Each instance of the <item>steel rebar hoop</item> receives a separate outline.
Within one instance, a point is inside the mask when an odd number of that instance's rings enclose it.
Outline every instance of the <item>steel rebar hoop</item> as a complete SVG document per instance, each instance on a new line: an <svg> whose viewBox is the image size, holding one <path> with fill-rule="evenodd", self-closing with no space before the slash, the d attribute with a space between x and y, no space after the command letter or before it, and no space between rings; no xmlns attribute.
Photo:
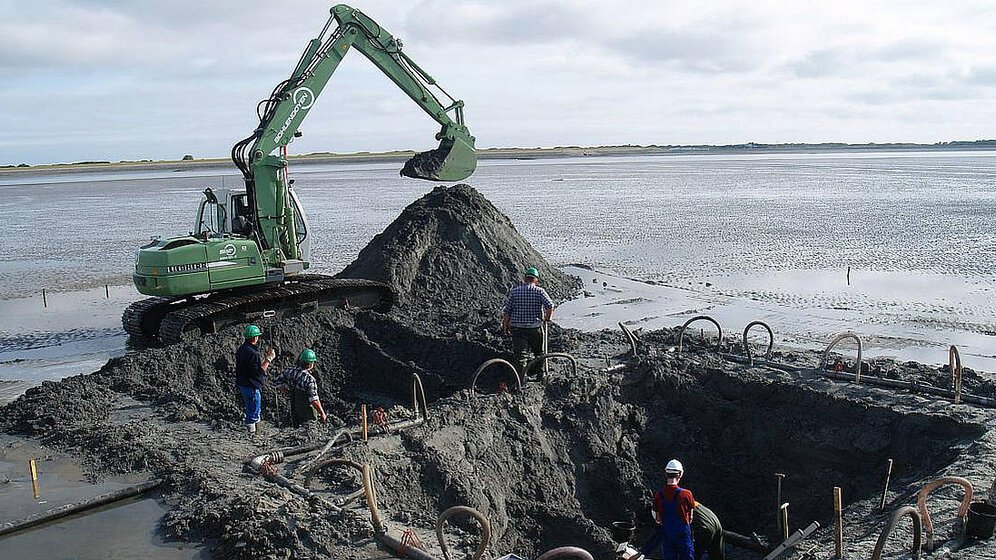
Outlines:
<svg viewBox="0 0 996 560"><path fill-rule="evenodd" d="M463 514L468 515L477 520L481 528L482 532L481 542L471 560L477 560L481 558L490 543L491 535L491 526L489 520L481 513L475 509L467 506L452 506L441 513L437 519L436 532L439 544L445 559L449 560L449 551L442 530L445 521L454 515Z"/></svg>
<svg viewBox="0 0 996 560"><path fill-rule="evenodd" d="M413 380L413 409L416 417L419 415L419 401L418 397L421 396L422 406L422 415L424 420L428 420L429 416L427 402L423 384L420 376L416 372L412 372Z"/></svg>
<svg viewBox="0 0 996 560"><path fill-rule="evenodd" d="M829 355L832 350L837 344L846 339L853 339L857 344L857 352L855 374L855 382L860 384L861 376L861 372L863 363L862 354L862 343L860 339L855 333L849 331L835 336L830 342L821 355L820 365L818 369L823 369L828 365Z"/></svg>
<svg viewBox="0 0 996 560"><path fill-rule="evenodd" d="M755 326L762 326L768 332L769 340L764 359L770 361L774 343L774 336L771 327L764 322L759 320L753 321L746 326L743 332L743 342L744 350L748 360L748 364L752 366L753 364L753 355L748 340L748 332Z"/></svg>
<svg viewBox="0 0 996 560"><path fill-rule="evenodd" d="M957 513L957 520L963 520L968 513L968 509L974 494L974 490L971 482L962 477L952 476L947 476L935 480L925 485L918 495L917 506L919 514L922 519L924 532L926 536L926 546L928 551L932 551L934 546L933 537L933 524L926 506L926 500L929 494L940 487L949 484L957 484L962 486L965 490L965 494Z"/></svg>
<svg viewBox="0 0 996 560"><path fill-rule="evenodd" d="M501 358L495 358L485 362L478 368L473 376L470 388L470 395L469 397L471 400L475 398L476 384L478 378L482 372L492 365L497 364L501 364L507 367L511 371L516 383L516 390L521 390L521 381L518 373L514 365L507 361Z"/></svg>
<svg viewBox="0 0 996 560"><path fill-rule="evenodd" d="M952 388L954 395L954 403L958 405L961 401L962 381L963 372L960 354L956 346L951 345L949 349L949 369L952 375Z"/></svg>
<svg viewBox="0 0 996 560"><path fill-rule="evenodd" d="M309 468L305 473L305 477L303 485L305 488L310 489L311 482L315 474L320 470L328 466L335 465L342 465L351 467L357 470L362 475L363 466L360 464L348 459L338 458L331 458L318 463Z"/></svg>
<svg viewBox="0 0 996 560"><path fill-rule="evenodd" d="M684 323L680 329L678 339L677 355L681 355L683 347L683 339L685 331L690 324L696 321L702 320L709 321L717 327L718 333L717 348L721 348L723 337L721 325L712 317L704 315L699 315L689 319Z"/></svg>
<svg viewBox="0 0 996 560"><path fill-rule="evenodd" d="M547 551L535 560L564 560L568 559L581 560L594 560L592 555L584 549L572 546L564 546Z"/></svg>
<svg viewBox="0 0 996 560"><path fill-rule="evenodd" d="M921 517L916 508L909 506L903 506L894 512L889 522L879 537L874 548L871 560L880 560L883 550L888 538L904 516L910 516L913 526L913 539L911 555L913 560L917 560L920 557L922 537L922 522Z"/></svg>
<svg viewBox="0 0 996 560"><path fill-rule="evenodd" d="M524 372L524 377L528 375L538 363L544 363L551 358L563 358L570 361L572 368L572 374L576 376L577 374L577 361L571 354L556 352L558 353L546 353L532 359L526 366Z"/></svg>
<svg viewBox="0 0 996 560"><path fill-rule="evenodd" d="M632 356L635 357L637 354L637 339L634 333L623 323L619 322L618 324L624 334L628 340L631 347Z"/></svg>

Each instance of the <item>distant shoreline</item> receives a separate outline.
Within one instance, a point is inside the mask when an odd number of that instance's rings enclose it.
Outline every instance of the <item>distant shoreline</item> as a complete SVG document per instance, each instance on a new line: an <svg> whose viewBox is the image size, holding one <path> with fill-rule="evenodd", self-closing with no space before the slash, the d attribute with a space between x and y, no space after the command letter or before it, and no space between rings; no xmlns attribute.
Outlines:
<svg viewBox="0 0 996 560"><path fill-rule="evenodd" d="M578 146L543 148L493 148L476 150L479 160L500 159L546 159L568 157L589 157L635 155L704 155L727 154L796 154L874 152L940 152L963 151L996 151L996 140L960 141L933 144L896 143L876 144L854 144L834 143L812 144L760 144L752 143L720 146L708 145L663 146L659 145L642 146L632 145L582 147ZM14 176L22 174L81 173L100 171L151 171L167 169L182 170L230 168L234 171L234 167L229 158L207 158L188 160L152 160L112 162L96 161L25 166L0 166L0 176ZM363 152L346 154L318 153L290 156L291 161L297 163L336 163L405 162L416 151L392 151L379 153Z"/></svg>

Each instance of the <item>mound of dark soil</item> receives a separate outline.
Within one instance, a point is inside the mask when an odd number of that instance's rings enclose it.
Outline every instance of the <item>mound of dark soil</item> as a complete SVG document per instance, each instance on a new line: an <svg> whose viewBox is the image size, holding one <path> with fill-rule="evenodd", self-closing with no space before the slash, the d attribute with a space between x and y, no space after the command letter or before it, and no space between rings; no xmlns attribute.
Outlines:
<svg viewBox="0 0 996 560"><path fill-rule="evenodd" d="M468 320L497 317L509 289L519 283L525 268L534 267L540 271L541 283L555 300L570 298L580 286L579 279L565 274L549 264L516 229L509 219L476 190L464 183L450 187L440 186L407 207L397 219L371 241L339 276L377 280L393 285L398 293L397 307L403 313L427 319Z"/></svg>

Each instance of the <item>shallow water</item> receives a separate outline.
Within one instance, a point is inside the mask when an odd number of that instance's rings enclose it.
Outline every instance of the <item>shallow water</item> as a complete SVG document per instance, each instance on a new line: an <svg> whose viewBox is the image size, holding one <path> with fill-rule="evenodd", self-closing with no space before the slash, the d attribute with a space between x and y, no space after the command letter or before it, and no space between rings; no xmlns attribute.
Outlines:
<svg viewBox="0 0 996 560"><path fill-rule="evenodd" d="M695 312L718 308L710 302L723 300L734 332L755 313L772 321L787 342L819 344L835 331L853 329L883 341L882 351L906 358L930 356L949 343L965 344L966 365L996 371L996 306L991 289L996 267L996 152L836 153L808 154L649 156L484 161L469 182L505 212L538 250L556 264L582 263L615 275L657 282L696 297ZM126 351L116 323L117 310L137 295L128 286L136 248L153 235L174 235L190 231L202 188L239 185L240 179L232 170L191 171L52 174L16 178L0 176L0 222L8 226L0 241L0 298L33 297L0 302L0 379L59 376L71 371L89 371L101 357ZM334 273L351 261L366 242L434 184L397 177L398 164L298 164L290 170L308 212L312 234L312 259L318 271ZM78 293L65 296L93 312L92 324L68 328L59 314L48 312L48 326L32 327L22 311L35 304L41 288ZM122 285L115 302L96 307L105 283ZM94 350L84 367L61 365L58 360ZM666 324L680 324L684 316L663 314L663 308L645 314L667 316Z"/></svg>
<svg viewBox="0 0 996 560"><path fill-rule="evenodd" d="M0 550L3 558L16 559L43 558L58 559L105 560L111 558L145 558L153 560L191 560L209 557L203 549L183 543L168 543L158 534L157 525L167 506L155 498L137 498L11 535L0 539ZM29 441L15 439L4 436L0 443L0 526L46 512L64 505L100 495L145 481L146 475L120 475L95 483L88 482L76 464L67 458ZM32 458L36 459L39 492L36 497L29 475L28 460Z"/></svg>

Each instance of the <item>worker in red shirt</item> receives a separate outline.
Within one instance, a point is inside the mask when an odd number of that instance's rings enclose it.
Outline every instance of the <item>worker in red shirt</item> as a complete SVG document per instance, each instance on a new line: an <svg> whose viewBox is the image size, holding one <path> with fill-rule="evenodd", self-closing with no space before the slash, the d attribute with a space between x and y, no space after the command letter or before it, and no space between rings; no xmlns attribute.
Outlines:
<svg viewBox="0 0 996 560"><path fill-rule="evenodd" d="M695 501L691 491L677 486L683 474L683 465L674 458L665 467L666 485L654 493L653 516L660 525L656 533L642 549L641 554L645 556L659 549L661 560L694 560L694 551L691 527L692 518L695 507Z"/></svg>

